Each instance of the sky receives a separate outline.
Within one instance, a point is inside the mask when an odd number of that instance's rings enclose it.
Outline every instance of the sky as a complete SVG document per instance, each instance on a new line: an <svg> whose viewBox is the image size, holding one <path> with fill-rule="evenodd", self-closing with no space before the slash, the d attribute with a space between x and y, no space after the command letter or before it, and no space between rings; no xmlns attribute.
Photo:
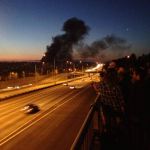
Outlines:
<svg viewBox="0 0 150 150"><path fill-rule="evenodd" d="M126 40L131 46L130 50L128 50L128 54L129 53L133 52L139 55L149 53L150 51L150 18L149 14L150 10L150 0L0 0L0 61L7 60L40 60L46 51L46 46L52 44L52 38L58 35L63 34L62 27L64 22L70 18L75 17L84 21L90 28L89 34L85 38L85 43L89 44L106 36L113 34Z"/></svg>

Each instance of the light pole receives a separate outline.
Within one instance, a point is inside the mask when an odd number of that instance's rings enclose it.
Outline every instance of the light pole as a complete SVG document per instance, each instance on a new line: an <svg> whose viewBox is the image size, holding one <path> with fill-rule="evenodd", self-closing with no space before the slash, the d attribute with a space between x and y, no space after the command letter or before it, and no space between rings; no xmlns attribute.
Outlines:
<svg viewBox="0 0 150 150"><path fill-rule="evenodd" d="M45 74L44 73L44 66L45 62L43 60L41 68L41 75Z"/></svg>
<svg viewBox="0 0 150 150"><path fill-rule="evenodd" d="M67 78L66 76L67 80L68 78L69 73L68 66L69 61L66 61L66 74Z"/></svg>
<svg viewBox="0 0 150 150"><path fill-rule="evenodd" d="M82 75L83 73L83 64L81 60L80 59L81 69Z"/></svg>
<svg viewBox="0 0 150 150"><path fill-rule="evenodd" d="M54 57L54 61L53 64L54 62L53 67L54 72L53 70L54 80L54 84L55 82L55 70L56 66L55 68L56 64L55 59Z"/></svg>
<svg viewBox="0 0 150 150"><path fill-rule="evenodd" d="M37 70L36 63L34 67L35 75L35 84L37 81Z"/></svg>

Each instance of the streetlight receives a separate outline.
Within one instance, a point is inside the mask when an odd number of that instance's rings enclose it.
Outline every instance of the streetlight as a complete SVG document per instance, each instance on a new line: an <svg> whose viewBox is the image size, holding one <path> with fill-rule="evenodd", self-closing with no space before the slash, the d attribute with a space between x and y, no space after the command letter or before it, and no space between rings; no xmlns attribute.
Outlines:
<svg viewBox="0 0 150 150"><path fill-rule="evenodd" d="M53 64L54 63L53 65L53 68L54 72L53 70L54 81L55 83L55 70L56 66L55 57L54 60Z"/></svg>
<svg viewBox="0 0 150 150"><path fill-rule="evenodd" d="M83 64L81 60L80 59L80 63L82 66L81 67L81 71L83 75Z"/></svg>
<svg viewBox="0 0 150 150"><path fill-rule="evenodd" d="M66 61L66 68L65 69L67 73L68 71L68 65L69 61Z"/></svg>
<svg viewBox="0 0 150 150"><path fill-rule="evenodd" d="M41 75L45 74L44 73L44 66L45 62L43 60L41 68Z"/></svg>
<svg viewBox="0 0 150 150"><path fill-rule="evenodd" d="M69 61L67 59L66 64L66 70L65 68L66 72L66 78L68 79L69 72L68 67Z"/></svg>
<svg viewBox="0 0 150 150"><path fill-rule="evenodd" d="M34 67L35 77L35 84L37 81L37 71L36 62Z"/></svg>

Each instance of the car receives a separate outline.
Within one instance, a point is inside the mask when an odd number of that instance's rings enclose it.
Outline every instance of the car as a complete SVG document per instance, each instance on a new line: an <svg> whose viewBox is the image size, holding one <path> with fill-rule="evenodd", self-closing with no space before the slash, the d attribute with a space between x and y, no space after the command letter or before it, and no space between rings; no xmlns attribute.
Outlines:
<svg viewBox="0 0 150 150"><path fill-rule="evenodd" d="M33 114L39 111L40 110L38 106L37 105L30 103L32 104L28 104L23 107L22 111L24 111L24 113L29 114Z"/></svg>
<svg viewBox="0 0 150 150"><path fill-rule="evenodd" d="M63 83L64 86L68 86L68 83Z"/></svg>
<svg viewBox="0 0 150 150"><path fill-rule="evenodd" d="M77 84L75 85L70 85L69 88L72 89L79 89L83 88L83 85Z"/></svg>
<svg viewBox="0 0 150 150"><path fill-rule="evenodd" d="M76 86L73 86L73 85L68 88L72 89L76 89Z"/></svg>

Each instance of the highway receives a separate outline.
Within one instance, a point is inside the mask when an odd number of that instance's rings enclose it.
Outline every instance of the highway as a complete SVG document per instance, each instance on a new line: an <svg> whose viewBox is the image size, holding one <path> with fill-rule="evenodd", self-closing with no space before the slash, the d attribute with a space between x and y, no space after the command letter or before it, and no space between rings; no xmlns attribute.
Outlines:
<svg viewBox="0 0 150 150"><path fill-rule="evenodd" d="M3 150L27 150L25 149L32 150L69 150L90 108L90 105L93 103L96 96L95 92L90 84L91 81L87 79L74 82L69 83L69 85L77 85L77 89L70 89L69 86L60 85L49 88L44 89L30 93L17 96L0 102L0 149ZM21 110L25 105L29 103L33 103L39 105L40 111L34 114L25 114Z"/></svg>

